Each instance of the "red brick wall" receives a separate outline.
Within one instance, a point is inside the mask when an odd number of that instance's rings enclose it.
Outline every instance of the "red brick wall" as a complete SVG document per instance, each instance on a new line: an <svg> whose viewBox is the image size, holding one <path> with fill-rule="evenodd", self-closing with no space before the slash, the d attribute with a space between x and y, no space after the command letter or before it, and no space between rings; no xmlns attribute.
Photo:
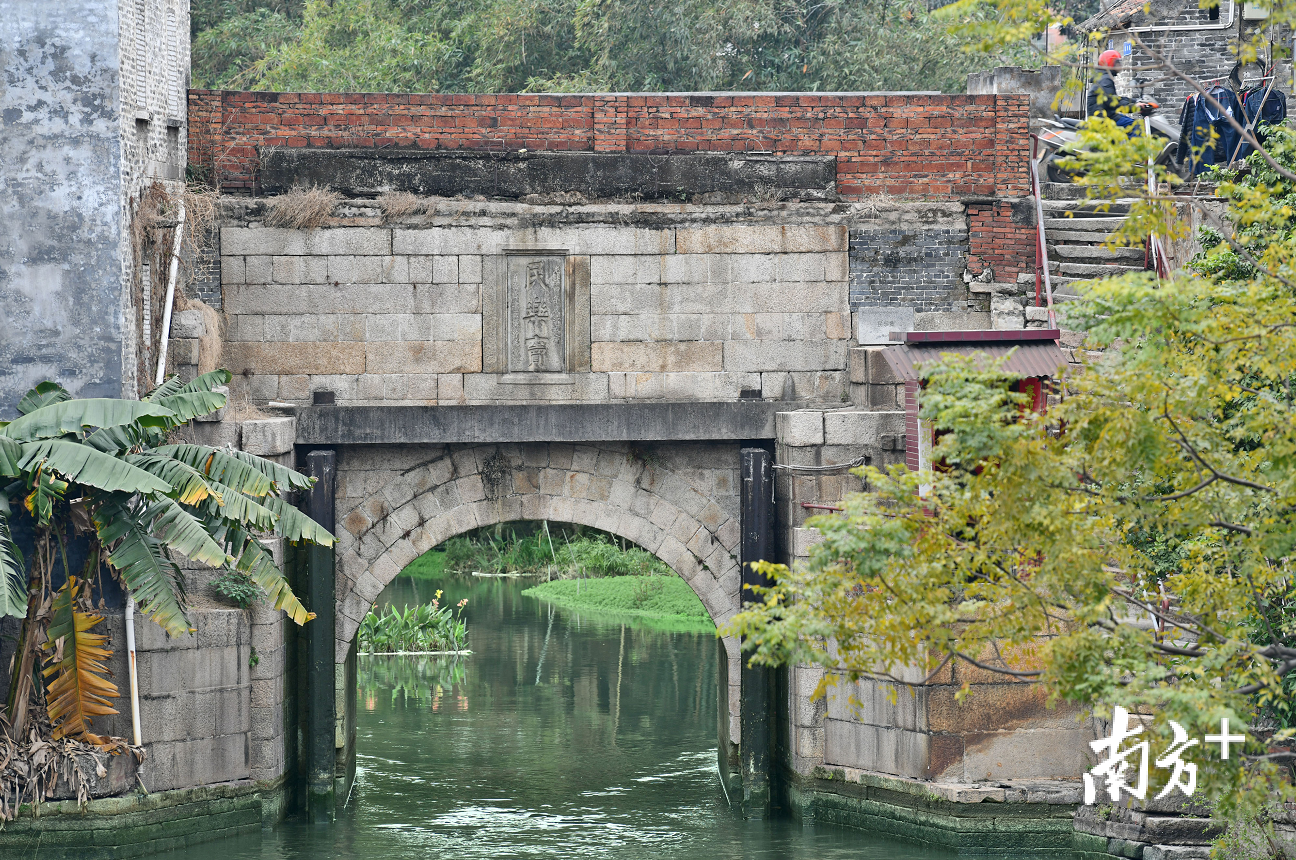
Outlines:
<svg viewBox="0 0 1296 860"><path fill-rule="evenodd" d="M1013 282L1020 273L1034 271L1036 236L1036 227L1029 223L1013 223L1010 202L968 204L969 236L968 270L978 275L987 265L991 268L997 281L1001 283Z"/></svg>
<svg viewBox="0 0 1296 860"><path fill-rule="evenodd" d="M1016 197L1028 194L1028 95L820 95L816 94L680 95L542 95L292 94L192 90L190 94L190 164L231 192L254 191L258 147L408 147L485 150L576 150L605 152L760 151L800 155L836 155L839 193L848 198L877 193L942 200L970 197Z"/></svg>

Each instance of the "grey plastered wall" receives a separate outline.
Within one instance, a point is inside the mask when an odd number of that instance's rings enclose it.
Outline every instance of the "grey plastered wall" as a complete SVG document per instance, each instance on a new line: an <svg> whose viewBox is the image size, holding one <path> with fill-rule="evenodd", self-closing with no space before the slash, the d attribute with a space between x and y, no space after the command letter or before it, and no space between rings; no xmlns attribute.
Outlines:
<svg viewBox="0 0 1296 860"><path fill-rule="evenodd" d="M80 396L120 396L123 378L123 274L120 250L124 220L120 182L118 24L116 0L66 0L56 11L44 0L0 0L0 61L5 79L0 91L0 144L4 166L0 173L0 417L11 417L18 396L45 378L54 378Z"/></svg>
<svg viewBox="0 0 1296 860"><path fill-rule="evenodd" d="M12 416L15 400L36 382L53 378L78 396L134 396L136 389L136 324L131 288L134 264L129 232L132 207L147 183L162 180L174 192L183 178L187 149L186 121L189 53L189 10L185 0L68 0L55 5L39 0L0 0L0 68L0 151L4 152L0 180L0 418Z"/></svg>

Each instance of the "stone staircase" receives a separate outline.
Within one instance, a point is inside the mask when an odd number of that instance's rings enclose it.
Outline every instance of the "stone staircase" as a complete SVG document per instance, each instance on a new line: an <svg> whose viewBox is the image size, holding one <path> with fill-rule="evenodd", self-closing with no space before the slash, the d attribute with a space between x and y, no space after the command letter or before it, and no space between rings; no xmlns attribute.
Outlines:
<svg viewBox="0 0 1296 860"><path fill-rule="evenodd" d="M1140 248L1110 249L1104 246L1110 234L1120 227L1129 212L1129 201L1117 200L1103 203L1083 200L1084 188L1073 185L1046 183L1042 188L1045 233L1055 305L1078 297L1076 282L1144 269L1144 250Z"/></svg>

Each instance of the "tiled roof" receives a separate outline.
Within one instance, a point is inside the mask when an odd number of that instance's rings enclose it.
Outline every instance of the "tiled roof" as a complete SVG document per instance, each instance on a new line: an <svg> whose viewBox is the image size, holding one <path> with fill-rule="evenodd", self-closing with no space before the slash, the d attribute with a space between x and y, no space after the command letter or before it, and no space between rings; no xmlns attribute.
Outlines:
<svg viewBox="0 0 1296 860"><path fill-rule="evenodd" d="M1098 30L1108 30L1130 21L1134 16L1145 12L1153 19L1168 17L1174 9L1182 4L1173 0L1118 0L1108 8L1086 20L1075 25L1075 30L1086 33Z"/></svg>

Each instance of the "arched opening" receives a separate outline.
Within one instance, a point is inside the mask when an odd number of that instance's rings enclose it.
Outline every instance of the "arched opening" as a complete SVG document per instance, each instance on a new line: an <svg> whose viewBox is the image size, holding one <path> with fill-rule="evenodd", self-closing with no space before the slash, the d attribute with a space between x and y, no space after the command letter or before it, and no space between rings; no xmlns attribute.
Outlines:
<svg viewBox="0 0 1296 860"><path fill-rule="evenodd" d="M579 524L518 520L474 529L449 538L409 563L376 597L375 612L359 630L355 654L355 802L364 806L367 825L404 828L453 852L488 842L499 856L580 852L580 845L599 855L611 840L626 852L644 856L714 832L730 814L716 805L717 720L724 681L713 623L698 594L667 564L623 537ZM466 622L468 654L373 654L373 617L396 617L432 603ZM573 586L564 593L552 589L559 583ZM584 600L571 601L577 587Z"/></svg>

